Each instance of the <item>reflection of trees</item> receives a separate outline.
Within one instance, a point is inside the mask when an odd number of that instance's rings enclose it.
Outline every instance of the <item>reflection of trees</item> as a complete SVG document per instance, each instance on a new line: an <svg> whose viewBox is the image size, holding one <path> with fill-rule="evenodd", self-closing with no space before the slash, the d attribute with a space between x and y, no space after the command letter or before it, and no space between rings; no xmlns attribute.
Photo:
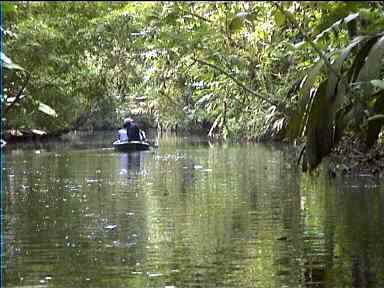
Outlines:
<svg viewBox="0 0 384 288"><path fill-rule="evenodd" d="M159 268L164 274L176 268L181 271L171 276L176 286L197 285L201 283L202 287L213 283L220 285L243 287L257 287L259 282L265 285L273 285L279 268L274 262L282 258L284 247L280 247L281 251L275 251L281 245L276 238L292 228L293 233L298 233L295 229L300 222L300 211L294 208L300 203L295 180L287 178L285 170L280 168L281 159L277 158L270 162L270 155L261 149L245 151L232 148L205 150L199 154L185 155L185 159L178 161L170 159L157 162L154 182L162 184L161 191L170 191L166 198L158 191L151 191L147 198L149 211L147 224L151 223L147 230L149 234L149 255L157 255L161 260L150 257L146 260L155 267L157 263L170 263ZM286 190L282 192L281 188L287 181ZM298 275L297 271L290 273L291 277ZM197 166L202 166L201 170L193 169ZM289 258L296 251L291 251ZM298 284L298 279L292 281ZM207 168L213 170L205 172Z"/></svg>
<svg viewBox="0 0 384 288"><path fill-rule="evenodd" d="M169 191L166 197L162 197L158 191L151 191L147 199L151 203L148 223L152 223L148 230L149 235L153 234L150 255L157 255L167 263L160 268L164 273L176 268L182 270L177 274L173 275L174 283L216 283L230 286L249 287L257 284L296 287L302 286L311 287L367 287L373 283L382 283L377 272L382 270L382 256L375 255L373 250L367 248L376 239L380 239L380 229L373 229L368 236L370 243L365 243L362 237L370 228L368 215L362 219L358 240L351 234L356 223L356 215L364 214L355 209L352 203L361 203L362 200L352 199L350 204L341 196L334 183L322 177L314 178L303 176L300 190L295 176L282 167L278 152L273 154L261 153L253 156L250 150L247 154L231 148L227 151L215 149L180 162L168 160L159 165L159 172L155 177L159 177L162 191ZM204 173L191 169L196 164L212 169L212 173ZM382 211L382 206L363 209L367 215L371 211ZM365 199L364 202L379 203L373 199ZM382 219L380 212L372 218ZM382 251L383 247L377 244L378 251ZM255 166L248 164L254 159ZM182 171L181 167L192 167ZM350 223L345 223L345 219L349 219ZM382 222L375 221L382 227ZM374 266L372 259L377 259Z"/></svg>
<svg viewBox="0 0 384 288"><path fill-rule="evenodd" d="M129 263L131 268L142 259L143 245L137 244L144 233L142 229L145 225L140 224L140 218L135 218L133 214L143 208L136 196L138 184L129 186L128 193L126 182L120 182L118 158L96 152L78 151L64 154L48 153L36 155L28 153L15 157L8 157L6 164L11 166L15 175L11 179L7 174L12 172L8 168L3 175L7 179L7 185L3 184L7 195L7 215L8 221L5 228L6 242L6 255L5 282L9 285L34 285L48 276L52 276L55 285L66 287L102 287L101 283L112 276L112 267L119 268ZM109 231L104 228L109 224L117 224L118 231ZM125 276L117 281L124 281ZM126 216L131 212L133 216Z"/></svg>
<svg viewBox="0 0 384 288"><path fill-rule="evenodd" d="M317 280L321 287L382 287L384 282L383 276L384 266L384 245L377 239L382 239L384 224L380 215L384 208L381 199L382 192L375 188L365 188L373 185L369 181L361 178L349 179L343 179L343 183L330 182L327 178L321 177L315 180L303 179L303 194L306 198L307 215L304 231L311 231L313 238L306 243L305 263L318 261L315 269L306 263L304 267L309 285Z"/></svg>
<svg viewBox="0 0 384 288"><path fill-rule="evenodd" d="M371 180L366 178L364 179L355 179L351 181L348 186L340 190L336 197L341 206L338 210L340 213L338 218L340 224L337 231L343 241L339 244L343 250L343 256L348 259L351 276L352 287L384 287L384 245L381 239L383 239L384 223L381 218L384 206L382 200L383 193Z"/></svg>
<svg viewBox="0 0 384 288"><path fill-rule="evenodd" d="M100 287L104 285L138 287L174 286L179 287L197 286L251 287L381 287L384 282L384 249L381 241L383 228L383 192L378 188L364 189L362 182L344 187L323 178L297 177L294 172L284 168L284 158L280 152L263 148L227 146L223 147L184 150L180 154L176 148L166 147L145 160L145 170L127 169L131 178L121 174L121 155L115 152L97 153L70 153L57 156L50 154L12 159L15 177L7 179L5 188L10 196L7 205L9 222L5 226L13 235L12 243L7 243L8 256L6 272L6 279L13 285L31 285L48 274L59 275L55 281L56 286ZM106 225L117 224L117 229L105 230ZM22 283L17 279L22 274L29 283ZM22 248L20 253L13 253L17 248Z"/></svg>

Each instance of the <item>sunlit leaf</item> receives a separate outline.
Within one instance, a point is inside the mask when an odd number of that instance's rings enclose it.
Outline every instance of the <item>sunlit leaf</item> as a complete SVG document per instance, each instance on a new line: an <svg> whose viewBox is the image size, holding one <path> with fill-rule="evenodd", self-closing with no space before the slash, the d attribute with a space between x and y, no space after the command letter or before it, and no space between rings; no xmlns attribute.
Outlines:
<svg viewBox="0 0 384 288"><path fill-rule="evenodd" d="M40 135L46 135L47 133L47 132L42 130L36 129L31 129L31 131L33 134Z"/></svg>
<svg viewBox="0 0 384 288"><path fill-rule="evenodd" d="M39 101L38 100L39 107L38 105L38 110L48 115L53 117L57 117L58 116L55 110L49 106Z"/></svg>
<svg viewBox="0 0 384 288"><path fill-rule="evenodd" d="M215 120L210 129L208 133L208 136L211 136L209 137L213 136L213 133L215 129L219 124L219 120L220 122L223 118L223 114L221 113L220 113Z"/></svg>
<svg viewBox="0 0 384 288"><path fill-rule="evenodd" d="M369 121L383 120L384 118L384 114L378 114L373 116L372 116L367 119Z"/></svg>
<svg viewBox="0 0 384 288"><path fill-rule="evenodd" d="M14 63L13 62L13 61L2 52L1 53L1 58L2 66L5 68L12 70L25 70L22 67Z"/></svg>
<svg viewBox="0 0 384 288"><path fill-rule="evenodd" d="M247 23L253 25L253 23L257 18L257 11L252 11L254 12L240 12L236 14L236 17L238 17L242 19L243 23Z"/></svg>
<svg viewBox="0 0 384 288"><path fill-rule="evenodd" d="M371 80L370 83L374 86L379 88L384 89L384 80Z"/></svg>
<svg viewBox="0 0 384 288"><path fill-rule="evenodd" d="M210 93L200 98L200 99L194 104L198 106L203 104L210 100L214 94L212 93Z"/></svg>
<svg viewBox="0 0 384 288"><path fill-rule="evenodd" d="M17 11L17 6L15 4L11 3L10 3L7 1L3 1L2 4L2 9L5 14L15 12Z"/></svg>
<svg viewBox="0 0 384 288"><path fill-rule="evenodd" d="M301 41L297 43L292 46L297 49L301 47L307 43L306 41Z"/></svg>
<svg viewBox="0 0 384 288"><path fill-rule="evenodd" d="M274 13L274 19L277 26L281 27L285 24L286 18L284 14L284 13L279 10L276 10Z"/></svg>

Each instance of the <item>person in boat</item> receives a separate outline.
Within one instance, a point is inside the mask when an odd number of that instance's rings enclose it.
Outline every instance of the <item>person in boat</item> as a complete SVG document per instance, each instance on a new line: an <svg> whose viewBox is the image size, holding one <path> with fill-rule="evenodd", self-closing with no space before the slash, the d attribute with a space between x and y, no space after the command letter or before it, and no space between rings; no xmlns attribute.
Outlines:
<svg viewBox="0 0 384 288"><path fill-rule="evenodd" d="M118 130L118 140L122 142L127 141L128 141L128 132L127 134L128 126L128 122L126 118L124 121L123 127Z"/></svg>
<svg viewBox="0 0 384 288"><path fill-rule="evenodd" d="M139 129L137 125L132 118L126 118L124 121L124 125L122 129L119 130L118 140L122 141L145 141L146 139L145 132L140 129Z"/></svg>

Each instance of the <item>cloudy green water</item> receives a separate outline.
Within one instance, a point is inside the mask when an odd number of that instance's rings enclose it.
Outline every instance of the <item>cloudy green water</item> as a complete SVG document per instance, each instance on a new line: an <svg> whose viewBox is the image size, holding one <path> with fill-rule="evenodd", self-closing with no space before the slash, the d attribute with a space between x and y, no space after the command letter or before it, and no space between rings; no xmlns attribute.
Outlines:
<svg viewBox="0 0 384 288"><path fill-rule="evenodd" d="M168 287L384 287L384 189L379 180L368 176L328 178L322 173L315 177L303 175L295 168L292 155L278 148L266 145L210 145L202 138L190 137L164 136L159 139L159 148L137 153L119 153L110 149L110 135L99 135L83 139L76 137L63 143L49 143L40 146L22 145L7 148L3 172L3 195L5 208L3 273L5 287Z"/></svg>

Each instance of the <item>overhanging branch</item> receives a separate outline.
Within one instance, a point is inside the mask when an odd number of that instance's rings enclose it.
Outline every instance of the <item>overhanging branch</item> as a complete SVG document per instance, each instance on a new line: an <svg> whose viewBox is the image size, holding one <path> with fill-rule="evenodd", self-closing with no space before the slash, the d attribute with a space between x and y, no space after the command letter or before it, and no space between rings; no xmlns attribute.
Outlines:
<svg viewBox="0 0 384 288"><path fill-rule="evenodd" d="M275 106L282 112L288 115L287 111L288 112L286 108L282 103L275 100L271 100L271 99L253 90L242 83L237 79L233 76L221 68L215 65L200 59L194 59L195 61L199 63L210 67L219 71L235 82L236 84L247 92L260 99L270 104Z"/></svg>
<svg viewBox="0 0 384 288"><path fill-rule="evenodd" d="M5 107L5 112L7 112L17 103L21 101L22 97L21 97L23 92L25 89L29 81L31 75L28 71L27 73L27 77L22 87L17 94L14 101L9 105Z"/></svg>
<svg viewBox="0 0 384 288"><path fill-rule="evenodd" d="M185 10L180 8L181 11L185 13L195 17L206 22L212 23L210 22L213 22L209 19L195 13L188 11Z"/></svg>

